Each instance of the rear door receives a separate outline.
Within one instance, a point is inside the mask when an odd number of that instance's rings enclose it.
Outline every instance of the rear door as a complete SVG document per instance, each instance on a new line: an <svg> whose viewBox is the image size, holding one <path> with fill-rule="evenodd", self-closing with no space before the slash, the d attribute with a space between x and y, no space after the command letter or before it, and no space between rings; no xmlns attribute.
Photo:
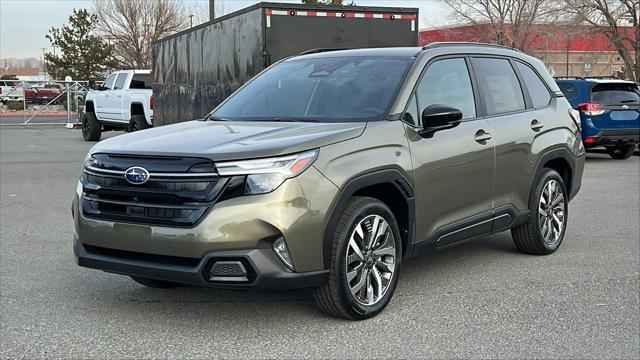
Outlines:
<svg viewBox="0 0 640 360"><path fill-rule="evenodd" d="M600 130L607 129L636 129L640 128L640 96L637 85L632 83L611 82L599 83L591 88L590 97L590 103L592 104L591 121L596 128Z"/></svg>
<svg viewBox="0 0 640 360"><path fill-rule="evenodd" d="M533 149L535 139L551 126L550 121L554 114L550 104L552 98L549 91L534 69L523 63L502 57L473 57L472 62L482 97L486 117L493 131L493 139L495 143L496 169L493 195L497 218L494 230L501 229L509 224L513 210L528 210L528 200L533 173L538 155ZM531 99L526 95L528 91L525 85L530 83ZM518 73L527 79L521 84Z"/></svg>
<svg viewBox="0 0 640 360"><path fill-rule="evenodd" d="M128 72L122 72L118 74L114 83L113 90L111 90L110 96L107 101L107 105L110 113L110 118L115 121L126 121L123 118L123 93L126 86L127 81L129 74ZM127 122L129 119L126 119Z"/></svg>

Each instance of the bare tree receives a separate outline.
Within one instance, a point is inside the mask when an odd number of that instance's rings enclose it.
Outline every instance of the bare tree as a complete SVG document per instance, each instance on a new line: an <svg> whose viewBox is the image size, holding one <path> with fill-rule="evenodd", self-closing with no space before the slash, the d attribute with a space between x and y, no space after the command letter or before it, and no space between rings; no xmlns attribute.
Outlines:
<svg viewBox="0 0 640 360"><path fill-rule="evenodd" d="M472 25L483 25L484 29L490 32L478 34L480 40L525 50L533 34L534 24L549 23L556 21L558 13L558 3L548 0L443 0L453 11L456 16L457 20Z"/></svg>
<svg viewBox="0 0 640 360"><path fill-rule="evenodd" d="M567 5L566 10L575 16L579 20L594 27L599 31L608 37L620 55L625 65L625 77L640 82L640 1L636 0L565 0Z"/></svg>
<svg viewBox="0 0 640 360"><path fill-rule="evenodd" d="M183 6L179 2L168 0L93 0L94 8L100 24L100 32L115 49L116 56L123 66L134 68L150 69L152 65L152 44L159 39L188 27L189 19Z"/></svg>

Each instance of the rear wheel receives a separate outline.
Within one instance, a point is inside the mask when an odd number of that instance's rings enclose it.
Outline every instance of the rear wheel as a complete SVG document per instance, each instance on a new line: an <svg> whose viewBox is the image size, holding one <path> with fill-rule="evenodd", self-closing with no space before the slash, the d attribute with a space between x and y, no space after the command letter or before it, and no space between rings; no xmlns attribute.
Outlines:
<svg viewBox="0 0 640 360"><path fill-rule="evenodd" d="M627 145L621 145L617 146L607 147L607 151L612 158L615 159L621 159L621 160L630 158L633 154L635 149L635 145L634 144L631 144Z"/></svg>
<svg viewBox="0 0 640 360"><path fill-rule="evenodd" d="M544 255L553 253L560 245L565 235L568 212L568 200L566 188L562 178L555 170L546 169L538 179L531 191L529 204L530 214L527 223L511 230L513 239L518 250L531 254Z"/></svg>
<svg viewBox="0 0 640 360"><path fill-rule="evenodd" d="M319 288L314 289L314 299L323 312L338 317L355 320L371 318L381 312L391 300L397 284L402 254L402 247L397 223L390 209L379 200L367 197L354 197L349 203L338 221L333 240L329 281Z"/></svg>
<svg viewBox="0 0 640 360"><path fill-rule="evenodd" d="M129 125L129 132L132 132L149 128L150 127L147 122L144 115L132 115Z"/></svg>
<svg viewBox="0 0 640 360"><path fill-rule="evenodd" d="M136 276L130 276L136 282L147 287L154 288L165 289L177 287L181 286L180 284L166 281Z"/></svg>
<svg viewBox="0 0 640 360"><path fill-rule="evenodd" d="M94 113L92 112L86 112L82 119L82 134L85 141L96 141L100 140L102 130L101 125L98 121Z"/></svg>

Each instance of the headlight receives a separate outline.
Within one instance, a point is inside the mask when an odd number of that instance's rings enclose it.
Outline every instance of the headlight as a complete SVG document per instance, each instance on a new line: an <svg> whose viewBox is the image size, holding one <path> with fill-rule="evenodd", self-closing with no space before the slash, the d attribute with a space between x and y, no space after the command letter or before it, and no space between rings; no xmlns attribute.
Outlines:
<svg viewBox="0 0 640 360"><path fill-rule="evenodd" d="M313 150L297 154L270 158L216 163L218 173L222 176L243 175L247 175L245 194L261 194L273 191L287 179L297 176L308 168L317 157L318 151Z"/></svg>

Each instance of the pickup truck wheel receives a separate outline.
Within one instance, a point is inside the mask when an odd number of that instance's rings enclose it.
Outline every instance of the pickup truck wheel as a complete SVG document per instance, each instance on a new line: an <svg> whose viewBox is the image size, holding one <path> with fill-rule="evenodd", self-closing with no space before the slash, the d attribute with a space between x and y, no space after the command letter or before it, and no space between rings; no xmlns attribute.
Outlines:
<svg viewBox="0 0 640 360"><path fill-rule="evenodd" d="M379 200L368 197L355 197L350 200L338 221L333 239L329 280L323 285L313 290L314 299L322 311L330 315L352 320L361 320L373 317L382 311L391 300L397 284L402 254L401 240L398 226L390 209Z"/></svg>
<svg viewBox="0 0 640 360"><path fill-rule="evenodd" d="M177 287L181 286L180 284L166 281L136 276L130 276L136 282L147 287L154 288L165 289Z"/></svg>
<svg viewBox="0 0 640 360"><path fill-rule="evenodd" d="M83 115L82 121L82 134L85 141L96 141L100 140L102 130L101 125L98 121L94 113L92 112L88 112Z"/></svg>
<svg viewBox="0 0 640 360"><path fill-rule="evenodd" d="M525 253L540 255L546 255L555 252L560 245L564 237L567 225L568 213L568 200L566 187L562 178L555 170L546 169L534 184L530 195L529 206L530 213L527 223L511 230L513 239L518 250Z"/></svg>
<svg viewBox="0 0 640 360"><path fill-rule="evenodd" d="M144 115L133 115L131 118L129 125L129 132L132 132L146 129L150 127L147 122Z"/></svg>
<svg viewBox="0 0 640 360"><path fill-rule="evenodd" d="M610 147L607 147L607 151L611 158L616 159L622 160L630 158L633 154L635 150L635 146L634 144L630 144L628 145L622 145Z"/></svg>

